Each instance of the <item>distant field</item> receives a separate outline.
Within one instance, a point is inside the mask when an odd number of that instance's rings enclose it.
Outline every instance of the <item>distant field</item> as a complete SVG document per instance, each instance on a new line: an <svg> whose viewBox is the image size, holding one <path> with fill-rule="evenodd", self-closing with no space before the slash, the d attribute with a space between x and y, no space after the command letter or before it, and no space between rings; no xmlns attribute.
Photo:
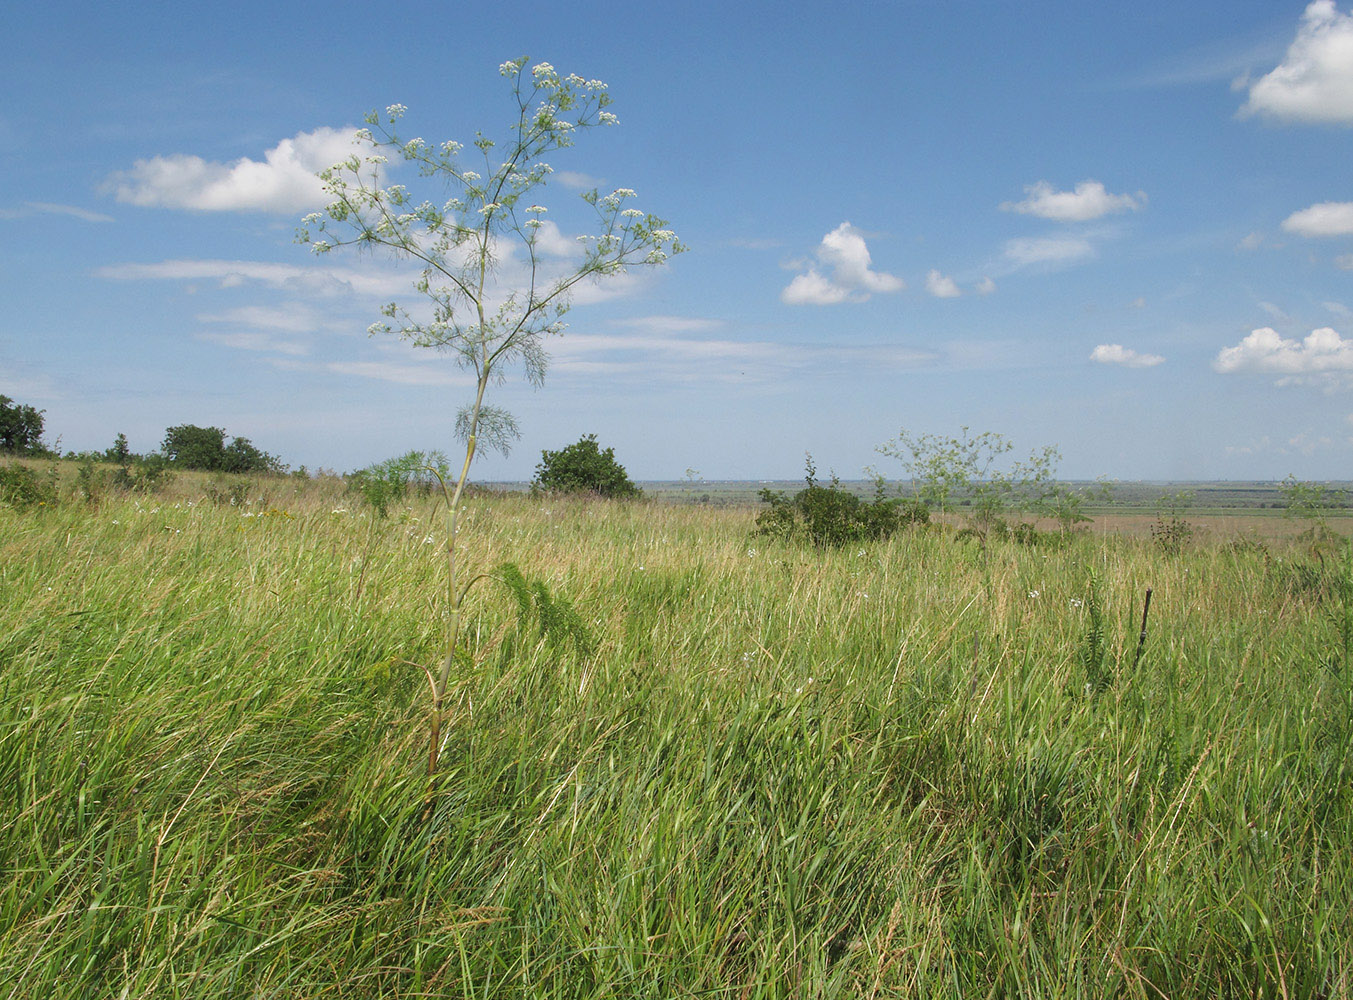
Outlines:
<svg viewBox="0 0 1353 1000"><path fill-rule="evenodd" d="M1154 513L1156 502L1161 498L1186 490L1195 494L1192 511L1198 514L1244 511L1263 516L1281 514L1282 490L1279 482L1114 482L1111 501L1091 507L1094 513L1122 512L1137 510ZM653 481L640 483L645 492L662 501L722 504L756 504L759 491L764 488L794 493L805 485L801 479L777 481L717 481L692 483L685 481ZM848 481L840 485L862 496L872 496L876 487L871 481ZM910 485L889 483L889 495L911 495ZM1353 493L1353 481L1328 484L1333 488ZM1353 516L1353 507L1345 507L1337 516ZM1075 486L1094 487L1094 482L1071 482ZM524 490L527 484L502 484Z"/></svg>

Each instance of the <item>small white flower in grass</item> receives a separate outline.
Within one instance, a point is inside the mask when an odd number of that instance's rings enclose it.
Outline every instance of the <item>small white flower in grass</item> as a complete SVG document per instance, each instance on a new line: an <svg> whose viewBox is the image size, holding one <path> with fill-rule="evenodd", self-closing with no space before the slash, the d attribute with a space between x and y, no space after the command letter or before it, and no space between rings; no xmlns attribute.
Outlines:
<svg viewBox="0 0 1353 1000"><path fill-rule="evenodd" d="M436 540L433 535L429 534L423 538L423 544L434 544Z"/></svg>
<svg viewBox="0 0 1353 1000"><path fill-rule="evenodd" d="M1040 591L1036 590L1030 590L1028 593L1028 597L1031 599L1037 599L1040 595Z"/></svg>
<svg viewBox="0 0 1353 1000"><path fill-rule="evenodd" d="M754 547L749 547L746 551L746 555L750 558L754 558L757 554L757 549Z"/></svg>
<svg viewBox="0 0 1353 1000"><path fill-rule="evenodd" d="M1083 607L1083 600L1076 598L1071 598L1070 601L1070 606L1073 608L1079 608Z"/></svg>

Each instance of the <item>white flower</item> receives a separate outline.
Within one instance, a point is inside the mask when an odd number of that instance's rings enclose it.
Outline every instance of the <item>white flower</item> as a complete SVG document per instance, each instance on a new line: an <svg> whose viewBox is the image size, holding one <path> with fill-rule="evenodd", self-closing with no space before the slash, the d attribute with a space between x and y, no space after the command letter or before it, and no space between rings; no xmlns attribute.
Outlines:
<svg viewBox="0 0 1353 1000"><path fill-rule="evenodd" d="M536 214L543 214L548 212L548 208L538 205L531 205L526 210L527 213Z"/></svg>
<svg viewBox="0 0 1353 1000"><path fill-rule="evenodd" d="M1036 599L1040 596L1040 592L1037 590L1030 590L1028 593L1028 597L1031 599Z"/></svg>
<svg viewBox="0 0 1353 1000"><path fill-rule="evenodd" d="M1071 598L1070 601L1070 606L1073 608L1079 608L1083 606L1083 600L1076 598Z"/></svg>
<svg viewBox="0 0 1353 1000"><path fill-rule="evenodd" d="M613 191L611 197L619 199L636 197L636 193L633 189L623 188L618 188Z"/></svg>
<svg viewBox="0 0 1353 1000"><path fill-rule="evenodd" d="M401 104L392 104L386 108L386 114L393 119L399 117L408 111L407 107Z"/></svg>
<svg viewBox="0 0 1353 1000"><path fill-rule="evenodd" d="M632 209L626 209L620 213L622 217L629 218L642 218L645 213L641 210L630 208Z"/></svg>
<svg viewBox="0 0 1353 1000"><path fill-rule="evenodd" d="M599 120L602 125L615 125L619 123L618 117L612 113L604 111L599 113Z"/></svg>

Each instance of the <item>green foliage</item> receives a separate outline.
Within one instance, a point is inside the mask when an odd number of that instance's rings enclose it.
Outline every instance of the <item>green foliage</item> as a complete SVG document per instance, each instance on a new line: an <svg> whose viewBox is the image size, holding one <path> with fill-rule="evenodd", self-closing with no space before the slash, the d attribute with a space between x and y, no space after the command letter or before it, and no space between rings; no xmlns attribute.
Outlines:
<svg viewBox="0 0 1353 1000"><path fill-rule="evenodd" d="M1324 483L1301 481L1290 475L1281 484L1282 503L1284 508L1284 518L1298 519L1306 523L1308 540L1317 543L1328 541L1334 536L1328 525L1328 518L1334 511L1342 509L1347 503L1347 493Z"/></svg>
<svg viewBox="0 0 1353 1000"><path fill-rule="evenodd" d="M111 481L112 487L134 493L149 494L157 492L173 481L174 474L170 468L169 460L162 454L149 454L142 456L133 456L112 472Z"/></svg>
<svg viewBox="0 0 1353 1000"><path fill-rule="evenodd" d="M41 442L44 424L43 411L28 405L17 403L8 396L0 395L0 453L15 455L44 455L46 451Z"/></svg>
<svg viewBox="0 0 1353 1000"><path fill-rule="evenodd" d="M791 498L781 491L762 489L758 495L770 507L757 515L757 534L788 539L804 538L817 547L831 547L886 538L907 524L927 524L930 515L925 505L916 501L883 498L881 480L875 499L868 503L840 487L839 479L833 475L828 486L819 485L814 464L810 454L806 460L806 487Z"/></svg>
<svg viewBox="0 0 1353 1000"><path fill-rule="evenodd" d="M1151 535L1156 544L1164 551L1171 554L1178 554L1191 542L1195 534L1195 527L1183 517L1184 513L1193 505L1195 494L1191 491L1182 491L1172 494L1167 494L1158 499L1156 506L1157 512L1156 522L1151 526Z"/></svg>
<svg viewBox="0 0 1353 1000"><path fill-rule="evenodd" d="M450 479L449 463L445 454L438 450L424 451L411 450L403 455L384 460L350 475L348 479L350 489L358 493L381 518L388 516L390 507L407 499L411 493L426 495Z"/></svg>
<svg viewBox="0 0 1353 1000"><path fill-rule="evenodd" d="M534 632L538 639L556 648L571 643L578 656L587 657L594 651L594 641L588 629L570 602L557 594L551 594L547 585L541 580L528 581L515 564L504 562L497 567L494 575L511 593L517 605L518 635L525 636Z"/></svg>
<svg viewBox="0 0 1353 1000"><path fill-rule="evenodd" d="M163 453L170 463L176 467L210 472L241 473L282 472L285 468L279 459L256 448L247 438L236 437L227 445L225 441L226 430L216 427L203 427L187 424L168 428L162 446Z"/></svg>
<svg viewBox="0 0 1353 1000"><path fill-rule="evenodd" d="M131 453L125 433L117 433L114 444L105 452L105 460L123 466L128 466L135 456Z"/></svg>
<svg viewBox="0 0 1353 1000"><path fill-rule="evenodd" d="M31 467L18 462L12 462L0 466L0 505L22 510L38 507L55 507L58 501L55 468L46 475L41 475Z"/></svg>
<svg viewBox="0 0 1353 1000"><path fill-rule="evenodd" d="M624 467L617 462L612 448L600 449L594 434L586 434L577 442L557 451L543 450L541 462L537 465L531 487L532 493L590 493L610 499L632 499L642 497L642 492L630 479Z"/></svg>
<svg viewBox="0 0 1353 1000"><path fill-rule="evenodd" d="M965 425L958 437L929 434L911 435L903 429L895 439L875 449L900 461L911 478L916 495L929 507L943 515L962 505L970 525L978 533L1000 532L1006 510L1040 510L1054 497L1053 474L1061 453L1052 445L1031 453L1028 459L1003 467L1004 456L1013 451L1013 444L1001 434L990 432L973 435Z"/></svg>
<svg viewBox="0 0 1353 1000"><path fill-rule="evenodd" d="M1078 487L1063 483L1049 483L1033 508L1039 513L1056 520L1063 534L1071 533L1079 526L1090 523L1091 519L1085 512L1087 504L1095 502L1105 503L1111 499L1113 490L1112 484L1101 479L1092 487Z"/></svg>
<svg viewBox="0 0 1353 1000"><path fill-rule="evenodd" d="M1084 672L1086 692L1097 696L1113 684L1113 673L1107 662L1108 652L1101 592L1102 587L1097 577L1092 576L1087 586L1084 607L1087 622L1080 652L1080 661Z"/></svg>

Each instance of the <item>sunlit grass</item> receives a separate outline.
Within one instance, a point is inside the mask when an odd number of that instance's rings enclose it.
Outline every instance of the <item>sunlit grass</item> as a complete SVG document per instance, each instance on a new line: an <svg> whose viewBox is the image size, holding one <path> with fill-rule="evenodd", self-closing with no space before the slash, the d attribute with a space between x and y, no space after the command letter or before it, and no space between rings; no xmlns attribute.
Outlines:
<svg viewBox="0 0 1353 1000"><path fill-rule="evenodd" d="M443 580L431 503L374 522L345 496L275 483L245 506L208 503L179 484L180 494L0 516L0 983L10 996L563 996L1345 996L1353 938L1353 706L1331 616L1340 604L1336 570L1293 545L1227 546L1220 537L1171 558L1142 538L1083 537L1064 547L960 542L939 530L823 553L753 538L748 511L507 498L468 500L463 530L474 569L511 561L573 602L595 634L591 658L519 632L511 594L492 586L475 590L465 621L472 660L453 680L435 815L425 823L426 675L441 653ZM1104 603L1112 686L1089 694L1082 657L1091 577ZM1155 588L1146 654L1131 671L1145 587Z"/></svg>

